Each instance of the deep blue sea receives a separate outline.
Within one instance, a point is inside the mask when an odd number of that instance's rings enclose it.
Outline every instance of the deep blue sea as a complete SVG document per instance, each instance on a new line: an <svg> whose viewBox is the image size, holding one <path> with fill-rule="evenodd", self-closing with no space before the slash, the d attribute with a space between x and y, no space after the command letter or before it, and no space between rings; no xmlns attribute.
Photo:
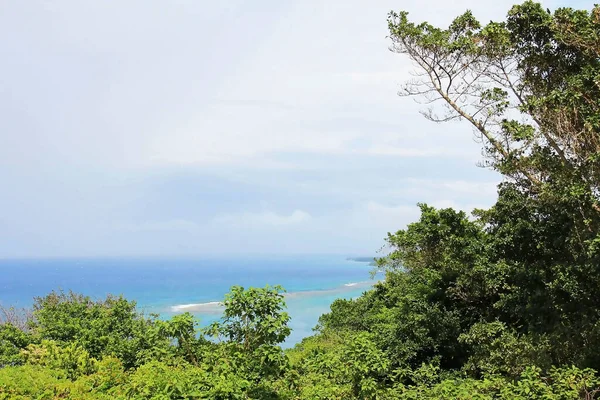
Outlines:
<svg viewBox="0 0 600 400"><path fill-rule="evenodd" d="M252 256L224 258L214 257L196 258L113 258L0 260L0 303L6 306L29 307L35 296L42 296L55 289L72 290L96 298L102 298L108 294L123 294L126 298L135 300L142 311L157 313L164 318L187 310L200 318L201 325L206 325L220 317L221 307L217 304L232 285L262 287L266 285L281 285L287 290L286 301L291 319L290 325L293 331L285 346L293 345L311 333L320 315L328 311L331 303L338 298L355 298L374 284L369 275L372 268L368 263L352 261L343 256Z"/></svg>

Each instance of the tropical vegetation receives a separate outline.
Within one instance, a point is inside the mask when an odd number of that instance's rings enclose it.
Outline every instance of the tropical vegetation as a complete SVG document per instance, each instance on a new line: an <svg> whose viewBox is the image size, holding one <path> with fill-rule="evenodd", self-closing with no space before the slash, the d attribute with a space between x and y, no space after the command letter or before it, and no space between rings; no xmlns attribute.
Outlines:
<svg viewBox="0 0 600 400"><path fill-rule="evenodd" d="M418 73L400 92L429 104L423 115L437 122L460 120L472 127L483 148L483 164L503 175L493 207L468 213L421 204L421 219L386 237L387 250L375 263L386 278L355 300L335 300L329 312L321 317L313 335L285 352L281 346L290 332L282 287L233 288L224 300L223 319L201 330L193 316L187 313L165 320L138 312L135 302L117 296L98 300L74 293L54 292L36 299L30 313L6 308L0 326L0 399L589 399L600 398L600 46L600 6L587 11L564 8L551 11L531 1L512 7L504 21L481 24L469 11L458 17L446 29L410 21L406 12L390 13L388 20L391 49L414 62Z"/></svg>

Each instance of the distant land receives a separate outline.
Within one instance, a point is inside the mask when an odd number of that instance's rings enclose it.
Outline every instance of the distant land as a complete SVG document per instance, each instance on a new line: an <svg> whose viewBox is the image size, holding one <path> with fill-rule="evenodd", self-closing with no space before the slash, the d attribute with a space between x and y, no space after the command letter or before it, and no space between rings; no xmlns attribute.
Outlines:
<svg viewBox="0 0 600 400"><path fill-rule="evenodd" d="M375 257L372 256L368 257L370 256L363 257L350 257L346 259L348 260L358 262L366 262L370 264L368 265L375 265Z"/></svg>

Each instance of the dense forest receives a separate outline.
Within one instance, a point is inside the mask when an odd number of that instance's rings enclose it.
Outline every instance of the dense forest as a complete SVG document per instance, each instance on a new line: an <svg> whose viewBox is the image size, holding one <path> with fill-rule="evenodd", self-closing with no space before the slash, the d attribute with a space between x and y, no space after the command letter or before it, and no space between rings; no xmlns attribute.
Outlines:
<svg viewBox="0 0 600 400"><path fill-rule="evenodd" d="M287 351L279 347L290 332L281 287L233 288L224 300L225 311L221 321L201 330L191 314L178 315L167 321L137 312L135 303L116 296L97 301L78 294L57 292L35 299L32 311L4 309L0 327L0 399L587 399L600 398L600 36L600 6L589 10L559 9L551 12L535 2L513 6L504 21L481 25L469 11L456 18L447 29L410 21L406 12L390 13L388 20L391 50L415 62L416 75L400 92L432 106L423 111L426 118L439 122L457 120L472 128L482 147L483 165L502 173L497 202L489 209L464 212L421 205L421 219L387 237L386 251L373 267L385 273L385 279L355 300L337 300L320 320L314 334Z"/></svg>

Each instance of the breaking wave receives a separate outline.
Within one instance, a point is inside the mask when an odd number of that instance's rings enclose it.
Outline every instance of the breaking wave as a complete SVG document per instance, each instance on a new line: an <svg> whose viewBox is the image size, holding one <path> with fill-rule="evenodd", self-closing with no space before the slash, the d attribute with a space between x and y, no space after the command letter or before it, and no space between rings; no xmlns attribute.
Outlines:
<svg viewBox="0 0 600 400"><path fill-rule="evenodd" d="M193 312L214 313L218 313L222 312L223 308L223 302L213 301L212 302L187 304L175 305L170 308L172 312Z"/></svg>
<svg viewBox="0 0 600 400"><path fill-rule="evenodd" d="M368 281L356 282L347 283L335 288L312 290L289 292L283 293L284 297L291 299L313 297L340 294L360 288L367 288L372 286L379 281L376 280L372 280ZM170 312L196 312L204 314L221 314L224 308L223 303L218 301L212 301L210 302L174 305L170 307Z"/></svg>

